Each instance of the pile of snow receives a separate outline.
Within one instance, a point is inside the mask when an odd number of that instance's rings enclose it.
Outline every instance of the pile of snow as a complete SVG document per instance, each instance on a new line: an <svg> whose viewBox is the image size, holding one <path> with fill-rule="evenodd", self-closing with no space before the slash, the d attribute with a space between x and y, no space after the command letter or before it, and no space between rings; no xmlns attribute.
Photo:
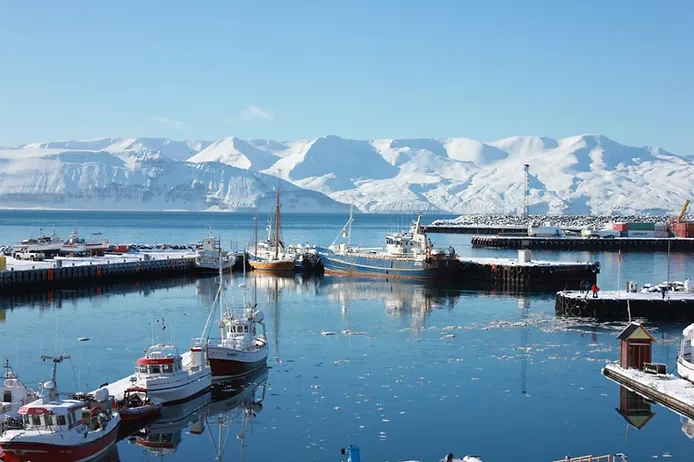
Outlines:
<svg viewBox="0 0 694 462"><path fill-rule="evenodd" d="M433 221L430 226L437 227L482 227L486 226L495 227L524 228L531 226L543 226L547 223L565 229L579 230L584 229L602 229L609 223L621 222L628 223L638 222L657 223L664 223L669 220L670 216L646 215L612 215L590 216L565 215L561 216L539 215L522 216L513 215L463 215L453 219L441 219Z"/></svg>

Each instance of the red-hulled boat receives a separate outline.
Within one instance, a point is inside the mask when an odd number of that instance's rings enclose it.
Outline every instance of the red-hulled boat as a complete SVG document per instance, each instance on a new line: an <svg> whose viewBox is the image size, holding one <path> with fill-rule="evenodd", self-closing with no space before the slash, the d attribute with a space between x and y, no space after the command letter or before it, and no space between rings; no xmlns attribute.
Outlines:
<svg viewBox="0 0 694 462"><path fill-rule="evenodd" d="M89 400L59 399L55 380L56 365L67 357L60 356L56 358L43 358L53 360L53 380L43 385L48 391L47 396L23 406L19 410L22 420L13 422L6 426L0 438L0 459L6 462L79 462L93 459L107 452L116 441L120 419L119 413L113 411L113 401L106 388L101 388Z"/></svg>

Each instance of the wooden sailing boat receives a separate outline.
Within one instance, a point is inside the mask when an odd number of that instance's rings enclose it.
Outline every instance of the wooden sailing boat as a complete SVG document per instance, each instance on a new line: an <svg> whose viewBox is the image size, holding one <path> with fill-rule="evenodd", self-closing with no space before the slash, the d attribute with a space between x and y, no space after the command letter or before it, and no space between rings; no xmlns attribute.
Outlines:
<svg viewBox="0 0 694 462"><path fill-rule="evenodd" d="M295 255L289 252L287 252L280 238L281 220L281 216L280 187L281 179L278 179L278 184L276 198L276 203L274 217L274 226L268 226L268 239L261 242L257 242L257 230L255 233L254 251L249 254L249 263L253 270L259 271L276 272L290 272L294 271L295 265Z"/></svg>

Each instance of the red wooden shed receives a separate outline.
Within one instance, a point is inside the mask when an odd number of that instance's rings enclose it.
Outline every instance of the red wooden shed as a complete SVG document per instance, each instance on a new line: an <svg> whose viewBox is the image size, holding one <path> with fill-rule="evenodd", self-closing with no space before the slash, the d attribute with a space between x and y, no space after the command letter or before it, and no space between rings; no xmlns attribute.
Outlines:
<svg viewBox="0 0 694 462"><path fill-rule="evenodd" d="M631 322L617 337L620 341L620 366L626 369L631 368L642 370L644 363L650 363L652 360L652 343L656 341L654 337L644 328L639 323Z"/></svg>

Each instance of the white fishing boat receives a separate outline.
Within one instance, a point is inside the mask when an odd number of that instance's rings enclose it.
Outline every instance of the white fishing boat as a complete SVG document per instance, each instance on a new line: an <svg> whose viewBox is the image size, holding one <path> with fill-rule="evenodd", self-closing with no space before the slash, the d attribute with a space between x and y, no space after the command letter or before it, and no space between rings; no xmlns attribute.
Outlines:
<svg viewBox="0 0 694 462"><path fill-rule="evenodd" d="M24 405L19 410L20 418L6 424L0 438L0 459L6 462L74 462L91 460L107 452L116 441L120 419L119 413L113 411L113 401L106 388L100 388L90 400L64 399L59 398L56 382L56 366L69 356L41 357L53 361L52 380L43 385L48 394L44 397Z"/></svg>
<svg viewBox="0 0 694 462"><path fill-rule="evenodd" d="M694 364L692 354L694 351L694 324L691 324L683 330L683 338L681 342L681 345L677 360L677 371L679 376L694 383Z"/></svg>
<svg viewBox="0 0 694 462"><path fill-rule="evenodd" d="M145 351L145 355L137 360L136 371L135 375L127 379L130 383L129 389L137 388L146 390L147 396L151 402L166 405L176 404L191 399L204 393L211 387L211 370L205 362L202 345L197 344L182 356L173 344L160 343L152 345ZM164 323L162 319L162 333L165 329Z"/></svg>
<svg viewBox="0 0 694 462"><path fill-rule="evenodd" d="M17 418L19 409L24 405L38 398L35 393L28 389L9 365L9 360L5 360L3 380L0 384L0 430L5 419Z"/></svg>
<svg viewBox="0 0 694 462"><path fill-rule="evenodd" d="M64 243L63 239L58 236L54 230L52 235L47 236L43 233L43 229L40 229L38 238L31 238L23 240L20 243L13 246L14 253L22 252L37 253L42 253L47 256L53 256L59 253Z"/></svg>
<svg viewBox="0 0 694 462"><path fill-rule="evenodd" d="M86 256L102 255L109 249L110 243L108 240L101 238L101 233L93 233L92 238L89 240L80 237L76 227L71 233L60 249L60 253L70 255L88 255Z"/></svg>
<svg viewBox="0 0 694 462"><path fill-rule="evenodd" d="M227 303L224 291L223 275L220 269L219 276L219 285L217 294L201 337L204 341L197 339L192 342L196 344L204 344L207 359L214 379L225 379L244 376L258 370L266 365L269 350L263 312L256 309L257 303L250 304L246 302L245 291L245 283L239 286L244 291L243 300L243 306L239 309L235 310ZM220 315L218 326L220 330L220 337L210 339L211 319L218 308Z"/></svg>
<svg viewBox="0 0 694 462"><path fill-rule="evenodd" d="M224 271L230 271L235 262L235 255L229 253L222 250L220 240L210 232L202 241L198 246L196 251L195 262L196 267L201 271L206 271L217 272L220 268Z"/></svg>

